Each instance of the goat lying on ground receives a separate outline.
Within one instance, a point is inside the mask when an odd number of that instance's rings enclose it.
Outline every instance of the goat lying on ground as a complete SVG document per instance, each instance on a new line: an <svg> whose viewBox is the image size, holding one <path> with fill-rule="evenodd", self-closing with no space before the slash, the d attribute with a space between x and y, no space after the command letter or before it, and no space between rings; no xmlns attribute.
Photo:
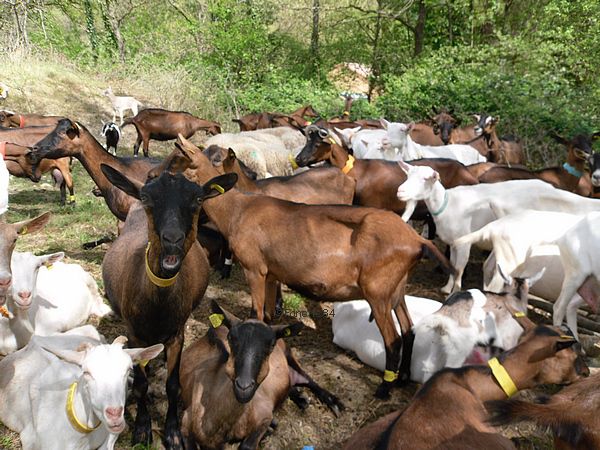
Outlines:
<svg viewBox="0 0 600 450"><path fill-rule="evenodd" d="M335 303L332 321L333 342L344 349L354 352L362 362L383 372L385 368L385 348L382 336L374 322L369 320L371 313L371 308L366 300L356 300L340 303ZM405 300L412 322L416 325L425 317L435 312L442 306L441 302L430 299L405 295ZM400 334L400 328L397 318L393 316L394 323L397 330ZM415 378L411 375L411 380Z"/></svg>
<svg viewBox="0 0 600 450"><path fill-rule="evenodd" d="M124 414L128 374L133 364L155 358L164 349L161 344L146 348L122 349L127 338L119 337L109 346L96 339L71 333L46 337L34 336L26 347L0 361L0 387L2 391L0 398L0 419L7 427L19 433L24 450L35 450L39 449L58 450L95 449L112 450L119 435L125 428Z"/></svg>
<svg viewBox="0 0 600 450"><path fill-rule="evenodd" d="M489 350L493 348L502 351L511 349L516 345L523 329L513 317L515 311L523 314L527 313L528 290L543 275L543 271L528 279L515 279L505 276L505 285L499 293L483 292L477 289L454 293L446 299L443 306L436 312L424 318L413 329L415 337L411 369L411 374L414 380L422 383L426 381L435 373L444 367L457 368L469 363L485 363L490 357Z"/></svg>
<svg viewBox="0 0 600 450"><path fill-rule="evenodd" d="M177 111L172 111L156 108L149 108L143 110L138 114L121 122L122 127L132 124L135 126L137 133L137 139L134 145L134 156L137 158L140 146L143 142L143 155L148 158L148 148L150 139L165 141L176 139L178 134L183 134L187 139L200 130L204 130L208 133L215 135L221 133L221 128L219 123L199 118L187 112Z"/></svg>
<svg viewBox="0 0 600 450"><path fill-rule="evenodd" d="M101 132L101 136L106 138L106 150L110 153L116 156L118 143L121 137L121 131L118 125L113 122L107 122L109 123L104 123ZM111 148L114 149L111 153Z"/></svg>
<svg viewBox="0 0 600 450"><path fill-rule="evenodd" d="M296 386L308 386L337 416L344 407L336 397L316 384L302 369L282 338L294 336L304 327L301 323L271 326L254 319L242 321L213 302L210 319L212 326L207 335L190 345L182 354L181 375L182 397L185 407L182 422L182 431L188 449L205 448L221 448L228 443L242 441L240 449L256 449L273 420L273 413L287 397L291 390L294 394L291 398L304 408L306 404L299 397Z"/></svg>
<svg viewBox="0 0 600 450"><path fill-rule="evenodd" d="M487 415L483 402L504 398L524 389L547 383L564 383L572 382L589 373L587 366L571 347L578 342L572 337L566 336L559 330L545 326L536 326L524 316L519 319L526 331L517 347L500 355L489 364L490 368L483 366L468 366L456 369L444 369L436 374L424 384L404 411L391 413L355 433L345 444L344 449L409 449L414 450L515 449L510 440L496 434L496 430L486 422Z"/></svg>
<svg viewBox="0 0 600 450"><path fill-rule="evenodd" d="M129 179L110 166L102 165L101 169L109 181L129 195L140 200L129 212L122 232L105 255L102 266L105 291L114 311L124 319L132 342L146 345L160 343L166 344L168 409L166 416L164 441L167 449L179 449L183 447L179 426L178 408L179 392L179 367L183 342L183 333L186 320L202 298L208 284L208 263L206 255L196 240L199 213L204 199L219 195L232 187L238 177L234 174L220 175L203 186L198 186L180 175L174 176L165 172L143 185L138 181ZM133 444L142 443L147 444L152 441L151 421L146 402L148 382L144 367L136 366L134 370L134 392L137 405L137 414L132 438Z"/></svg>
<svg viewBox="0 0 600 450"><path fill-rule="evenodd" d="M120 124L123 125L123 115L126 110L131 110L134 117L138 114L138 108L144 105L133 97L129 96L115 96L113 92L111 87L109 86L103 93L104 96L108 97L111 103L113 109L113 113L112 122L116 122L116 115L118 114L120 117Z"/></svg>
<svg viewBox="0 0 600 450"><path fill-rule="evenodd" d="M387 396L396 379L399 367L403 378L408 378L411 342L409 331L411 324L404 300L404 291L409 272L425 253L430 254L451 271L446 259L433 244L418 235L395 214L389 211L341 205L308 205L289 202L265 196L244 194L234 189L221 197L206 202L203 207L208 216L228 241L231 249L243 267L253 300L253 314L260 320L274 318L276 286L278 281L312 298L342 301L364 298L369 302L386 346L386 369L384 380L376 394L380 396ZM181 136L178 149L167 158L185 168L184 176L201 184L218 173L200 150ZM392 310L396 311L407 346L400 365L401 336L397 333L392 320Z"/></svg>
<svg viewBox="0 0 600 450"><path fill-rule="evenodd" d="M10 111L4 110L0 110L0 127L20 128L36 126L55 126L59 121L65 117L57 116L48 116L36 114L20 114Z"/></svg>
<svg viewBox="0 0 600 450"><path fill-rule="evenodd" d="M461 186L446 190L440 182L438 173L426 166L413 166L399 161L400 166L407 174L407 180L398 187L398 198L403 201L424 200L434 219L439 237L451 247L451 261L457 272L457 277L451 276L443 291L447 292L460 290L462 274L469 258L470 245L453 245L456 239L481 228L497 218L489 203L493 201L496 207L505 213L517 213L528 209L564 212L575 214L581 214L591 211L600 211L600 201L586 198L553 187L547 183L537 180L517 180L491 184L480 184L472 186ZM403 216L406 221L410 216L408 209Z"/></svg>
<svg viewBox="0 0 600 450"><path fill-rule="evenodd" d="M491 423L495 425L503 425L516 422L531 421L542 427L552 430L554 437L554 448L558 450L587 450L600 448L600 391L598 387L600 383L600 373L596 373L588 378L575 382L549 398L545 397L540 398L538 403L530 403L519 400L500 400L487 402L485 405L492 416Z"/></svg>

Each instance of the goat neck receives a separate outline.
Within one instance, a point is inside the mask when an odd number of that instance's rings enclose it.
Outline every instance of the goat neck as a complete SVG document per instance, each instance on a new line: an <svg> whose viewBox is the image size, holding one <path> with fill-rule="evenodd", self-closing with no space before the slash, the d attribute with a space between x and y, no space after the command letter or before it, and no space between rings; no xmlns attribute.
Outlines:
<svg viewBox="0 0 600 450"><path fill-rule="evenodd" d="M83 374L73 383L77 383L70 385L65 397L65 403L68 417L72 427L77 431L81 433L87 433L92 432L99 428L102 423L96 416L91 406L92 402L89 396L88 390L85 386L86 383ZM70 399L71 393L71 389L74 389L72 401Z"/></svg>
<svg viewBox="0 0 600 450"><path fill-rule="evenodd" d="M428 209L433 216L436 217L443 213L447 206L449 193L443 186L439 180L434 183L434 184L431 190L430 194L424 201Z"/></svg>
<svg viewBox="0 0 600 450"><path fill-rule="evenodd" d="M346 168L345 174L348 175L352 172L353 168L346 167L351 157L347 151L341 146L337 144L330 144L331 148L331 152L329 158L330 164L343 170Z"/></svg>

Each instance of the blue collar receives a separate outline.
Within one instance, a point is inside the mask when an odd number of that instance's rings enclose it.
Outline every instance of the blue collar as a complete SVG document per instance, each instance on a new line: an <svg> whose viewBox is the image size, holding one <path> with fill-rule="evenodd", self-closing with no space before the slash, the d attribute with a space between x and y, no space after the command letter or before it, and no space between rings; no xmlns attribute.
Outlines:
<svg viewBox="0 0 600 450"><path fill-rule="evenodd" d="M441 214L446 208L448 204L448 194L446 190L444 196L444 197L442 205L437 211L431 212L432 217L433 216L437 216Z"/></svg>
<svg viewBox="0 0 600 450"><path fill-rule="evenodd" d="M583 176L583 172L578 170L572 166L568 163L564 163L563 166L564 169L570 174L578 178L580 178Z"/></svg>

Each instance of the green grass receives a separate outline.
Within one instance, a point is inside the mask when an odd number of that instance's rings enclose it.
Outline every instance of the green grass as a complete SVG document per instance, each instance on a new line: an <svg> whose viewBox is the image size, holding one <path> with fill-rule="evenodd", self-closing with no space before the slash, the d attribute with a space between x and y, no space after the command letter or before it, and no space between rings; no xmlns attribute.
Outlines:
<svg viewBox="0 0 600 450"><path fill-rule="evenodd" d="M294 293L287 293L289 294L284 294L283 299L284 309L292 311L299 311L305 307L305 302L304 304L305 299L300 294Z"/></svg>

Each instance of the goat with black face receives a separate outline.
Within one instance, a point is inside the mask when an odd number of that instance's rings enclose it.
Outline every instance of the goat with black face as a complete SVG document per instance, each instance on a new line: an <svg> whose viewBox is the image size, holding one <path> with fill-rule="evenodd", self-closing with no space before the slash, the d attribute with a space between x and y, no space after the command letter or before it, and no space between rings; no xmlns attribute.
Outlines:
<svg viewBox="0 0 600 450"><path fill-rule="evenodd" d="M212 308L214 313L209 317L212 326L207 335L192 344L182 355L181 376L182 396L185 408L182 421L182 431L188 448L222 448L226 443L241 442L240 449L256 449L273 420L273 411L290 395L300 408L305 408L307 403L294 386L306 386L337 415L343 407L337 398L321 387L307 375L285 344L284 339L298 334L303 327L302 323L270 326L256 319L241 320L214 302Z"/></svg>
<svg viewBox="0 0 600 450"><path fill-rule="evenodd" d="M202 298L208 283L208 262L204 252L196 240L198 218L202 201L221 194L235 185L238 176L230 174L216 177L203 186L192 183L179 174L175 175L166 172L142 186L140 182L128 178L110 166L102 165L101 170L109 181L129 195L142 201L131 207L122 232L106 254L103 263L103 278L107 296L113 308L126 323L130 340L136 345L144 342L165 344L168 376L166 385L168 402L164 441L167 449L183 449L178 419L179 365L183 343L183 331L186 320ZM133 444L152 442L151 422L146 403L148 384L145 369L141 364L134 368L133 392L137 402L137 413L133 435Z"/></svg>

